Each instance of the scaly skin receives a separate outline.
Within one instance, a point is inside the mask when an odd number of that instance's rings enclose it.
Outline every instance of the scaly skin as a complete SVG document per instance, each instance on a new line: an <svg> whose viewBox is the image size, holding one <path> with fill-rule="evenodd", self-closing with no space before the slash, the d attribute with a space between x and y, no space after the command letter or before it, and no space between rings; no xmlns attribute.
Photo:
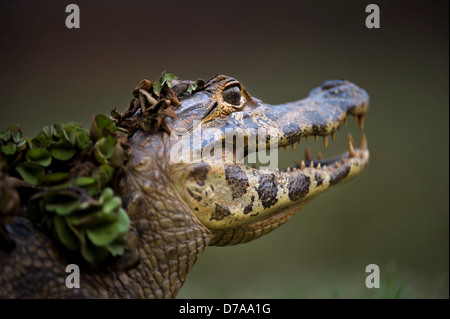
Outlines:
<svg viewBox="0 0 450 319"><path fill-rule="evenodd" d="M16 216L14 222L6 225L6 229L17 246L9 253L0 251L0 297L77 298L105 297L110 298L174 298L185 280L189 270L207 245L229 245L247 242L266 234L285 222L316 196L362 173L367 165L369 157L365 137L359 150L349 141L349 152L333 160L307 161L291 169L271 171L253 168L235 161L219 162L174 163L169 156L177 140L162 132L150 134L137 131L130 139L131 155L116 191L122 198L132 224L125 255L108 263L89 265L63 250L27 220ZM250 96L238 81L226 76L216 76L201 89L191 94L185 92L179 95L181 106L174 108L177 118L168 118L167 122L172 131L194 134L195 120L201 120L204 132L224 132L228 129L244 139L244 152L235 151L234 156L246 156L252 138L258 136L253 129L265 128L275 135L279 148L295 144L303 137L322 135L326 145L328 136L333 135L348 115L358 116L362 123L368 109L368 96L365 91L344 80L328 81L312 91L308 97L300 101L278 105L268 105ZM76 262L80 267L80 289L67 289L65 266ZM189 150L193 153L207 149L215 142L222 144L225 136L217 136L212 139L203 139L200 144L189 144ZM231 87L238 87L235 100L224 99L224 91ZM227 151L222 156L234 155Z"/></svg>

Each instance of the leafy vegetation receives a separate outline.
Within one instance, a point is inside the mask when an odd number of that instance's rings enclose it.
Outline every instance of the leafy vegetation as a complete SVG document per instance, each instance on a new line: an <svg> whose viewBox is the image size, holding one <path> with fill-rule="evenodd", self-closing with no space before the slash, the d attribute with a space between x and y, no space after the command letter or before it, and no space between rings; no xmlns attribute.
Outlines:
<svg viewBox="0 0 450 319"><path fill-rule="evenodd" d="M165 69L162 73L160 78L158 82L154 83L153 84L153 91L155 94L160 95L162 89L166 84L170 89L172 86L172 81L178 78L177 77L177 76L170 72L166 70Z"/></svg>
<svg viewBox="0 0 450 319"><path fill-rule="evenodd" d="M172 108L181 105L172 88L172 81L178 78L174 74L165 70L158 81L154 83L144 79L136 88L130 106L123 114L114 109L111 113L111 117L101 114L95 115L89 131L76 123L55 124L45 127L33 138L23 137L19 125L15 125L0 133L0 225L12 216L22 214L25 204L28 218L50 236L70 250L79 252L89 262L101 261L109 255L115 256L123 254L130 223L128 216L123 209L120 197L113 195L113 181L127 161L128 136L138 130L171 132L166 122L166 117L177 117ZM188 85L187 92L190 94L204 85L203 79ZM141 112L136 112L139 107Z"/></svg>
<svg viewBox="0 0 450 319"><path fill-rule="evenodd" d="M1 167L5 167L6 175L20 179L29 184L35 186L32 196L28 199L27 210L28 218L70 250L77 250L89 262L100 261L110 254L114 256L123 254L126 235L130 225L129 218L123 209L120 197L116 196L110 186L114 173L124 165L126 158L124 149L117 139L118 130L112 119L101 114L95 116L92 122L90 132L76 123L56 124L45 127L33 139L23 137L19 126L15 125L0 134L0 159L7 163ZM11 198L3 187L0 211L5 213ZM6 178L3 173L0 183Z"/></svg>

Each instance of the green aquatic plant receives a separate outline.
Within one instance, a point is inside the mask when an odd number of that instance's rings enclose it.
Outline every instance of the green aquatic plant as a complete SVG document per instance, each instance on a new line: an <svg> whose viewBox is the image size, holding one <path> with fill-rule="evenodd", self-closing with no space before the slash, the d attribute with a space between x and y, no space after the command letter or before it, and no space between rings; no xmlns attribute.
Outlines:
<svg viewBox="0 0 450 319"><path fill-rule="evenodd" d="M46 126L33 138L23 137L20 125L14 125L0 133L0 237L9 238L1 226L16 215L25 216L50 236L69 250L79 252L87 262L95 262L103 260L109 255L116 256L122 255L127 241L127 234L130 227L130 220L122 205L121 197L114 195L115 183L128 160L128 138L137 130L170 132L165 116L176 117L172 108L181 104L172 88L172 82L178 78L172 72L164 71L157 82L143 81L134 89L130 107L122 114L116 109L111 112L111 117L100 113L94 116L89 130L74 122ZM204 85L204 80L199 80L195 82L187 81L187 90L190 94Z"/></svg>
<svg viewBox="0 0 450 319"><path fill-rule="evenodd" d="M15 125L0 133L0 156L2 163L2 174L0 178L0 210L5 216L14 209L12 202L15 190L6 185L18 180L27 184L34 190L26 205L27 217L70 250L78 250L88 262L100 261L110 254L114 257L123 253L130 222L126 213L123 209L120 197L114 195L111 185L113 177L123 167L127 158L123 145L119 141L120 134L126 134L118 130L111 117L100 114L93 117L90 132L77 123L56 124L45 127L33 138L23 137L19 126Z"/></svg>

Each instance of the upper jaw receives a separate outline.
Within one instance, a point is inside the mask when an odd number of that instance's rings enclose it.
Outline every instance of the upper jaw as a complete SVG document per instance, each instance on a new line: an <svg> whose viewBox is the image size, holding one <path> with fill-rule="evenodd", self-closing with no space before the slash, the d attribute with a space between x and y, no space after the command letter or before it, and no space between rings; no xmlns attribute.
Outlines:
<svg viewBox="0 0 450 319"><path fill-rule="evenodd" d="M254 107L230 114L222 126L214 126L204 125L206 136L213 131L219 137L211 139L204 139L199 143L193 146L196 152L202 152L215 143L221 142L224 149L224 154L233 154L227 157L236 162L243 162L244 157L251 153L259 150L263 146L272 150L282 148L287 150L290 145L294 150L297 143L312 136L317 140L320 135L326 149L330 140L334 140L336 133L341 127L343 123L347 124L347 116L353 116L358 121L360 130L362 130L369 106L369 96L365 90L346 80L329 80L311 91L308 97L298 101L276 105L268 105L253 97ZM352 157L356 148L350 135L348 156ZM321 166L335 164L336 160L322 161ZM367 139L363 135L362 149L367 149ZM309 167L311 160L306 153L305 164ZM343 155L336 162L348 157ZM236 140L243 144L236 145ZM363 151L357 154L362 157ZM321 162L316 160L316 165ZM295 167L300 168L300 164Z"/></svg>
<svg viewBox="0 0 450 319"><path fill-rule="evenodd" d="M282 147L287 150L290 145L294 150L297 143L301 143L303 137L307 140L313 135L316 140L320 135L323 139L323 145L326 149L330 139L334 140L336 133L343 123L347 124L347 116L352 116L359 121L360 130L362 130L369 106L369 96L365 90L346 80L329 80L311 91L307 97L298 101L276 105L268 105L255 98L251 98L251 107L245 107L243 111L231 113L228 117L211 123L197 122L188 133L192 138L189 146L193 155L188 155L192 158L200 159L207 162L219 163L223 162L227 164L244 161L244 157L253 152L259 151L262 147L273 151ZM361 149L356 148L350 135L348 152L333 160L318 160L314 161L310 158L308 149L305 150L305 163L299 163L292 169L299 169L308 166L319 168L337 166L347 158L357 157L366 161L364 167L368 161L367 141L364 134ZM208 156L211 149L215 149L211 154L216 153L214 157ZM221 154L215 150L221 148ZM183 159L184 163L190 160ZM271 169L277 168L272 165Z"/></svg>
<svg viewBox="0 0 450 319"><path fill-rule="evenodd" d="M257 106L251 110L234 113L229 116L227 125L223 129L243 130L243 132L264 128L278 132L278 145L283 146L292 144L304 137L314 135L327 136L336 132L345 119L347 115L352 115L357 116L362 126L369 106L369 97L366 91L352 83L344 80L332 80L324 82L320 87L313 89L307 97L298 101L276 105L268 105L254 98Z"/></svg>

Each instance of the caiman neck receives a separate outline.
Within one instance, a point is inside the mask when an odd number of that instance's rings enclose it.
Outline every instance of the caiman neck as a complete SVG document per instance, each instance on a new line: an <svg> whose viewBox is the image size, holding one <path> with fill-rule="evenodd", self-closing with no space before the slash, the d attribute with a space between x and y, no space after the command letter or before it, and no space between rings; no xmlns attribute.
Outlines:
<svg viewBox="0 0 450 319"><path fill-rule="evenodd" d="M168 158L170 142L168 135L163 133L159 134L148 135L138 132L133 138L130 145L132 150L131 156L127 166L125 176L120 183L119 192L124 200L124 206L131 220L133 232L137 235L139 242L137 248L141 263L134 269L127 271L128 278L133 282L132 286L139 297L148 298L174 298L181 287L190 269L210 242L211 234L205 226L201 224L179 197L173 187L170 178L170 167Z"/></svg>

